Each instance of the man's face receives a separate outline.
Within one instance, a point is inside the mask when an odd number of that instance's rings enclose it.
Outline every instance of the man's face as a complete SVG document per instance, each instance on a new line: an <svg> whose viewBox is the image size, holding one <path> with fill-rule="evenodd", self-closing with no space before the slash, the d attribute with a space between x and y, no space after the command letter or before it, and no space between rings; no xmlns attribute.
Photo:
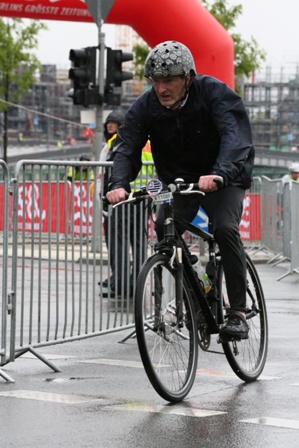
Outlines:
<svg viewBox="0 0 299 448"><path fill-rule="evenodd" d="M295 172L291 172L291 175L292 179L296 181L299 177L299 173Z"/></svg>
<svg viewBox="0 0 299 448"><path fill-rule="evenodd" d="M171 77L158 77L152 78L152 84L155 91L161 104L166 107L171 107L183 98L186 90L186 87L189 81L188 77L186 78L178 76L173 76Z"/></svg>

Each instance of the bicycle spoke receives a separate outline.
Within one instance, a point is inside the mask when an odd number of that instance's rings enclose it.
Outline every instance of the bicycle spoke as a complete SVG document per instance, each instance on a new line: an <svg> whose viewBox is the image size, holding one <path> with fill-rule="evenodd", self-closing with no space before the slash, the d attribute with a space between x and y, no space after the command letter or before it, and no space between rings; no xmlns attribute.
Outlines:
<svg viewBox="0 0 299 448"><path fill-rule="evenodd" d="M150 258L141 270L137 284L135 317L136 321L136 331L141 357L148 376L153 386L162 397L173 402L181 401L187 394L192 386L195 376L197 365L197 339L195 323L189 315L193 313L192 303L185 287L182 311L183 318L181 323L178 322L175 298L175 272L168 264L169 257L158 254ZM188 321L188 329L186 324Z"/></svg>

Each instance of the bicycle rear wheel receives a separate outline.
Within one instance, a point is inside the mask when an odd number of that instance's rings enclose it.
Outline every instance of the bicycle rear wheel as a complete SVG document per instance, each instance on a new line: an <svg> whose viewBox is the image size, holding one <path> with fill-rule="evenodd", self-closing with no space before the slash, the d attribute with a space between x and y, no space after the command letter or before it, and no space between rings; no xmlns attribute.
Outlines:
<svg viewBox="0 0 299 448"><path fill-rule="evenodd" d="M246 318L249 328L249 335L247 339L222 344L225 355L231 367L238 377L247 382L255 381L262 372L266 361L268 345L268 326L266 305L260 280L256 270L252 261L247 254L247 273ZM230 307L225 284L225 279L222 265L220 262L218 275L219 283L219 296L222 300L222 305L220 309L221 314L220 318L223 323L226 309Z"/></svg>
<svg viewBox="0 0 299 448"><path fill-rule="evenodd" d="M197 330L191 294L184 279L183 290L182 319L178 322L176 302L176 270L170 266L168 256L161 254L154 254L144 264L139 274L136 287L135 306L135 319L137 340L142 361L149 380L156 391L162 398L171 402L178 402L184 399L193 385L196 373L198 352L197 341Z"/></svg>

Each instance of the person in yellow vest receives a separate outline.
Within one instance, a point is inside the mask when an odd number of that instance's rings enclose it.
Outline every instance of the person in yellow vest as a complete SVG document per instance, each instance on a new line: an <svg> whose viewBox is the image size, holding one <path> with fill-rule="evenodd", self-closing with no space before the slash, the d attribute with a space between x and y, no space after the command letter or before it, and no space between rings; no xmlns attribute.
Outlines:
<svg viewBox="0 0 299 448"><path fill-rule="evenodd" d="M94 172L92 168L88 168L87 166L83 165L82 168L79 166L73 167L71 166L68 170L66 176L68 181L80 181L81 178L83 182L88 180L93 182L94 178ZM90 161L90 160L89 156L83 154L83 155L80 156L79 161Z"/></svg>
<svg viewBox="0 0 299 448"><path fill-rule="evenodd" d="M112 210L110 218L110 232L108 226L106 230L110 236L109 252L110 256L110 263L112 274L110 281L110 298L118 298L122 292L126 295L129 290L129 296L133 297L133 289L140 269L147 256L147 249L148 237L147 233L148 229L149 208L143 203L131 205L127 204ZM148 182L153 176L154 165L142 165L141 169L135 181L130 183L131 191L137 190ZM153 162L150 141L148 141L142 150L141 162ZM109 188L107 183L110 173L105 173L104 188L104 196ZM131 247L133 261L132 266L128 260L128 255ZM107 160L113 160L113 151L110 151ZM109 297L109 292L103 291L102 297ZM108 286L107 282L102 286Z"/></svg>

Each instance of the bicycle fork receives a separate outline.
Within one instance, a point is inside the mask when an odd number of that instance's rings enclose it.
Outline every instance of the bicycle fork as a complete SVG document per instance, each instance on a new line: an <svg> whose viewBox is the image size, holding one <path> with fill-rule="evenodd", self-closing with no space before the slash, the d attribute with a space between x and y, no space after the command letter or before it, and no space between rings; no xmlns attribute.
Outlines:
<svg viewBox="0 0 299 448"><path fill-rule="evenodd" d="M180 247L176 247L176 251L175 255L176 261L177 274L175 278L176 280L176 288L175 286L176 294L176 305L177 319L178 327L181 328L183 327L183 308L182 303L183 305L183 276L184 270L183 265L182 248Z"/></svg>

